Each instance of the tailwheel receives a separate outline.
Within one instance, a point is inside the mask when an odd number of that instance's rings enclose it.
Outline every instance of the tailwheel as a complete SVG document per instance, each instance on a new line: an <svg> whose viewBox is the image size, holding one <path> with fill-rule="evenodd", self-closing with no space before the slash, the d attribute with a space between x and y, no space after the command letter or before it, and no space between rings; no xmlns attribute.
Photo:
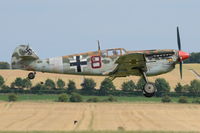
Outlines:
<svg viewBox="0 0 200 133"><path fill-rule="evenodd" d="M154 96L155 93L157 89L156 88L155 84L150 82L149 82L145 84L143 91L144 96L146 97L150 97Z"/></svg>
<svg viewBox="0 0 200 133"><path fill-rule="evenodd" d="M28 75L28 79L30 79L31 80L35 78L36 72L30 72Z"/></svg>

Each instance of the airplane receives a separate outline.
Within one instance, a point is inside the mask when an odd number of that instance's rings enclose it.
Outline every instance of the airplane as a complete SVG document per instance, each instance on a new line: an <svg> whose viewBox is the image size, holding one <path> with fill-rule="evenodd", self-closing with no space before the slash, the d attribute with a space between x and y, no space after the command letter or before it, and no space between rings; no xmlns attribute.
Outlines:
<svg viewBox="0 0 200 133"><path fill-rule="evenodd" d="M182 80L182 68L183 60L189 58L189 54L181 50L181 44L179 32L179 28L177 26L177 36L178 50L171 49L157 50L130 51L128 51L123 48L118 48L101 50L99 42L98 40L98 51L89 52L70 55L51 58L45 59L40 59L32 49L27 45L21 45L17 47L12 55L11 65L13 69L19 69L31 71L28 75L28 77L30 80L34 79L37 71L42 72L56 73L81 75L108 76L112 80L118 77L124 77L132 75L138 76L142 76L146 83L144 87L143 92L144 96L148 97L152 97L156 93L157 89L156 90L155 84L148 81L147 76L153 76L163 74L172 71L177 63L181 64L180 65L180 76Z"/></svg>

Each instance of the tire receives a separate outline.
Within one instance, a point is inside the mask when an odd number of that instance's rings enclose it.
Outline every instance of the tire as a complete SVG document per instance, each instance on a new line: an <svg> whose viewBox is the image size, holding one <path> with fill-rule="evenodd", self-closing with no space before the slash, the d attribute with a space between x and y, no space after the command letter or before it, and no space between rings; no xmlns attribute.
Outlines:
<svg viewBox="0 0 200 133"><path fill-rule="evenodd" d="M155 83L146 83L143 90L143 93L145 97L150 97L154 96L155 93L157 89L156 88L154 84Z"/></svg>
<svg viewBox="0 0 200 133"><path fill-rule="evenodd" d="M144 90L143 93L144 96L149 98L154 96L155 93L146 93Z"/></svg>
<svg viewBox="0 0 200 133"><path fill-rule="evenodd" d="M35 74L32 72L28 74L28 78L31 80L35 78Z"/></svg>

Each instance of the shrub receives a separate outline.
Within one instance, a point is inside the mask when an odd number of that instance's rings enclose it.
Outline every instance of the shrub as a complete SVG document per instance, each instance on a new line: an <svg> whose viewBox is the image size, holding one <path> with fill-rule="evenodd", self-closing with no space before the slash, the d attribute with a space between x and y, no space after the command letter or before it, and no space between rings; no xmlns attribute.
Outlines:
<svg viewBox="0 0 200 133"><path fill-rule="evenodd" d="M103 102L117 102L117 98L113 97L114 96L109 96L108 98L103 100Z"/></svg>
<svg viewBox="0 0 200 133"><path fill-rule="evenodd" d="M73 92L69 99L71 103L72 102L82 102L83 100L80 94L74 93Z"/></svg>
<svg viewBox="0 0 200 133"><path fill-rule="evenodd" d="M198 98L194 99L193 99L192 103L196 103L200 104L200 99Z"/></svg>
<svg viewBox="0 0 200 133"><path fill-rule="evenodd" d="M188 103L188 98L184 96L181 96L178 101L180 103Z"/></svg>
<svg viewBox="0 0 200 133"><path fill-rule="evenodd" d="M5 82L3 77L0 75L0 87L4 85Z"/></svg>
<svg viewBox="0 0 200 133"><path fill-rule="evenodd" d="M53 80L49 79L48 78L45 82L45 87L48 89L55 89L55 84Z"/></svg>
<svg viewBox="0 0 200 133"><path fill-rule="evenodd" d="M30 80L26 78L27 79L23 79L22 82L22 87L23 89L26 88L28 89L32 87L32 84Z"/></svg>
<svg viewBox="0 0 200 133"><path fill-rule="evenodd" d="M117 98L113 97L114 96L109 96L108 101L111 102L117 102Z"/></svg>
<svg viewBox="0 0 200 133"><path fill-rule="evenodd" d="M69 81L67 85L67 93L71 94L71 93L76 91L76 86L74 81L70 80Z"/></svg>
<svg viewBox="0 0 200 133"><path fill-rule="evenodd" d="M139 90L143 90L144 88L144 86L146 83L143 77L142 77L138 80L136 89Z"/></svg>
<svg viewBox="0 0 200 133"><path fill-rule="evenodd" d="M190 85L187 84L183 86L183 92L188 92L190 88Z"/></svg>
<svg viewBox="0 0 200 133"><path fill-rule="evenodd" d="M9 102L16 101L17 101L17 96L15 94L12 94L8 95L8 100Z"/></svg>
<svg viewBox="0 0 200 133"><path fill-rule="evenodd" d="M99 97L92 97L94 98L90 98L86 101L89 102L97 102L101 101L97 98Z"/></svg>
<svg viewBox="0 0 200 133"><path fill-rule="evenodd" d="M102 95L106 95L110 93L108 92L111 91L115 90L115 86L113 84L112 80L108 78L105 78L101 83L99 92L101 96Z"/></svg>
<svg viewBox="0 0 200 133"><path fill-rule="evenodd" d="M188 90L191 94L195 95L199 95L200 93L200 80L193 80L192 82L191 80L190 87L188 89L190 90Z"/></svg>
<svg viewBox="0 0 200 133"><path fill-rule="evenodd" d="M118 129L118 131L123 131L121 132L125 131L125 128L121 126L119 126Z"/></svg>
<svg viewBox="0 0 200 133"><path fill-rule="evenodd" d="M39 83L37 84L30 89L34 91L44 90L45 90L45 89L44 85L42 85Z"/></svg>
<svg viewBox="0 0 200 133"><path fill-rule="evenodd" d="M10 69L10 64L7 62L0 62L0 69Z"/></svg>
<svg viewBox="0 0 200 133"><path fill-rule="evenodd" d="M82 90L87 91L93 91L95 89L96 85L95 81L93 79L89 78L85 78L82 84L81 83L82 89Z"/></svg>
<svg viewBox="0 0 200 133"><path fill-rule="evenodd" d="M180 93L183 91L183 86L179 83L178 83L175 88L175 92Z"/></svg>
<svg viewBox="0 0 200 133"><path fill-rule="evenodd" d="M10 88L10 87L6 85L3 85L0 87L4 90L9 90Z"/></svg>
<svg viewBox="0 0 200 133"><path fill-rule="evenodd" d="M64 89L65 85L65 83L62 79L58 79L56 83L59 90L60 89Z"/></svg>
<svg viewBox="0 0 200 133"><path fill-rule="evenodd" d="M19 78L16 78L14 82L11 83L11 88L15 88L22 89L27 88L31 88L32 84L30 80L25 78L25 79L20 78L22 77L17 77Z"/></svg>
<svg viewBox="0 0 200 133"><path fill-rule="evenodd" d="M160 95L162 94L160 93L168 93L170 91L170 87L168 82L163 78L159 78L155 80L155 85L157 89L157 94Z"/></svg>
<svg viewBox="0 0 200 133"><path fill-rule="evenodd" d="M137 88L136 87L135 83L131 80L127 82L124 82L122 85L122 90L128 92L135 91L133 90Z"/></svg>
<svg viewBox="0 0 200 133"><path fill-rule="evenodd" d="M58 101L59 102L67 102L68 101L68 97L67 94L61 94L60 96L59 94Z"/></svg>
<svg viewBox="0 0 200 133"><path fill-rule="evenodd" d="M14 82L11 84L11 88L14 88L23 89L23 79L19 77L17 78L16 78Z"/></svg>
<svg viewBox="0 0 200 133"><path fill-rule="evenodd" d="M164 103L168 103L171 102L171 98L169 96L166 96L162 97L161 101Z"/></svg>

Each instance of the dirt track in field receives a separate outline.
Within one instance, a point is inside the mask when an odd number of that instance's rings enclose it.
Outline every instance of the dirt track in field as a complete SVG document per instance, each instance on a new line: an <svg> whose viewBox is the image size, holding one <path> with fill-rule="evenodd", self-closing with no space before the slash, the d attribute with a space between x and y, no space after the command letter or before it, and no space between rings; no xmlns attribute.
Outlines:
<svg viewBox="0 0 200 133"><path fill-rule="evenodd" d="M131 130L150 131L200 131L200 105L188 104L177 104L145 103L60 103L50 102L46 103L34 102L18 102L16 103L0 102L0 131L64 131L95 130L116 130L123 129L127 131ZM74 120L78 120L78 123L74 125Z"/></svg>

